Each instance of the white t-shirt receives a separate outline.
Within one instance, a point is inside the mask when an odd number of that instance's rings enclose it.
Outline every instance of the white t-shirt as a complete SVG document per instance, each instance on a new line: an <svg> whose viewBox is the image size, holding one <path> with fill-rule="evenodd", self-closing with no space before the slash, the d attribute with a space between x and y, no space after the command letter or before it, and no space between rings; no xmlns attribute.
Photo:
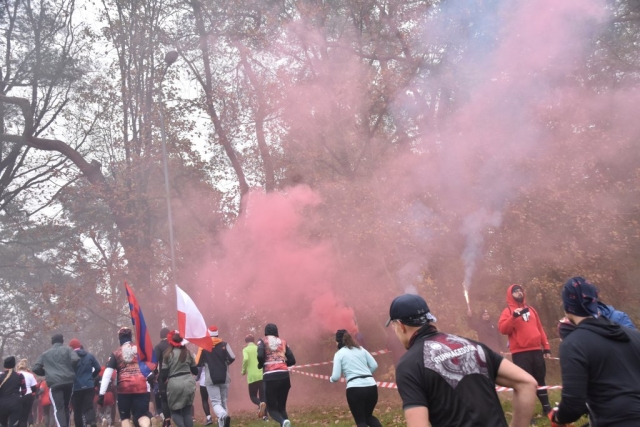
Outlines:
<svg viewBox="0 0 640 427"><path fill-rule="evenodd" d="M31 373L27 371L19 371L19 374L23 375L25 379L26 388L27 388L25 395L28 395L32 393L32 387L33 387L37 385L37 381L34 375Z"/></svg>

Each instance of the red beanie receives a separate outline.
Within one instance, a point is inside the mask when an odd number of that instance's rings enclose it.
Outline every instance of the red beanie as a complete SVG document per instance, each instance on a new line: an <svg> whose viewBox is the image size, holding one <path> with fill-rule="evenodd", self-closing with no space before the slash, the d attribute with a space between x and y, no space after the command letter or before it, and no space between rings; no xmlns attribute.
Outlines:
<svg viewBox="0 0 640 427"><path fill-rule="evenodd" d="M73 350L78 349L81 347L81 343L80 342L77 338L74 338L70 340L69 345Z"/></svg>

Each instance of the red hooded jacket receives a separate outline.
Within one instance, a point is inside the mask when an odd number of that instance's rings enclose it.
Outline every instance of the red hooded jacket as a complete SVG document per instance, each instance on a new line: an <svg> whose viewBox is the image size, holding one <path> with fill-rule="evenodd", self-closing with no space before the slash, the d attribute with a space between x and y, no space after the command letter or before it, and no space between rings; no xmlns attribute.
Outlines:
<svg viewBox="0 0 640 427"><path fill-rule="evenodd" d="M504 335L508 335L510 349L512 353L517 353L535 350L544 350L549 351L550 349L548 340L537 313L533 307L526 305L526 298L522 303L518 303L512 296L512 288L517 285L513 284L507 290L506 299L508 307L503 310L498 323L498 330ZM516 317L513 316L514 310L518 308L525 308L529 308L529 313Z"/></svg>

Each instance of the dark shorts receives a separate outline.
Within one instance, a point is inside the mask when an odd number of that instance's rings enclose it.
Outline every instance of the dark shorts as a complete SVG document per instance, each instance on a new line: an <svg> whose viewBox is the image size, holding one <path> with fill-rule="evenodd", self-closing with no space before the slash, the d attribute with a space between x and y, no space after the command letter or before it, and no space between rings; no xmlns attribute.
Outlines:
<svg viewBox="0 0 640 427"><path fill-rule="evenodd" d="M119 415L121 420L130 419L137 421L140 417L146 416L148 412L150 397L150 393L130 394L125 394L119 393L117 396L117 403Z"/></svg>

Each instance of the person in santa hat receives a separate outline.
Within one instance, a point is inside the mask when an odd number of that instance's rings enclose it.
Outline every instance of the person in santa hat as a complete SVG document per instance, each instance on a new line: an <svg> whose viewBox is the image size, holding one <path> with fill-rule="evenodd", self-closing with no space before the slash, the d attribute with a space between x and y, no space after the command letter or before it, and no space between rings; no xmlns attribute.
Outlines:
<svg viewBox="0 0 640 427"><path fill-rule="evenodd" d="M205 383L207 390L214 412L218 419L219 427L229 427L231 423L231 418L228 413L227 402L230 379L228 366L235 361L235 355L227 342L223 341L219 338L219 332L217 326L209 326L208 331L212 341L213 350L209 351L200 348L196 358L196 362L199 367L204 367Z"/></svg>

